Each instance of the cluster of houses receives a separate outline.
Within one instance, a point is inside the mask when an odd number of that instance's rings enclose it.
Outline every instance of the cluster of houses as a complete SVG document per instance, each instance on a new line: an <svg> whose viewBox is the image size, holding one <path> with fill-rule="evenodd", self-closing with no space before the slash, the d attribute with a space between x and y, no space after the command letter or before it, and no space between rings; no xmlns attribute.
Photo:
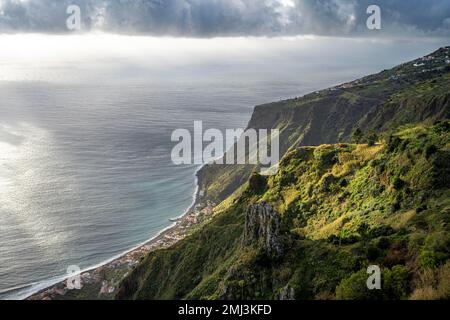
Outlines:
<svg viewBox="0 0 450 320"><path fill-rule="evenodd" d="M414 66L415 67L419 67L424 66L429 62L433 62L438 59L441 58L441 60L443 55L443 60L445 64L450 64L450 48L448 47L444 47L439 49L438 54L442 54L442 56L440 55L437 57L433 54L425 56L420 59L420 62L415 63Z"/></svg>
<svg viewBox="0 0 450 320"><path fill-rule="evenodd" d="M53 300L52 297L54 297L56 295L63 296L66 294L67 290L67 289L59 287L54 287L41 293L39 295L37 298L39 300Z"/></svg>
<svg viewBox="0 0 450 320"><path fill-rule="evenodd" d="M413 67L420 68L422 69L417 73L424 73L434 71L442 70L446 67L441 64L450 65L450 47L446 47L440 49L437 53L437 55L433 54L429 55L423 57L413 64ZM398 75L391 76L389 80L397 80L404 75Z"/></svg>
<svg viewBox="0 0 450 320"><path fill-rule="evenodd" d="M206 205L198 205L190 212L181 218L176 220L176 225L148 243L135 249L105 265L79 275L82 288L86 285L97 285L99 289L98 296L112 295L115 291L118 283L127 275L129 271L137 265L142 258L150 252L158 248L166 248L181 240L187 236L191 227L199 223L212 216L215 204L207 201ZM52 300L60 298L68 294L69 290L64 282L44 290L30 297L31 300ZM107 280L106 274L110 275Z"/></svg>
<svg viewBox="0 0 450 320"><path fill-rule="evenodd" d="M423 57L413 64L413 67L419 68L422 67L417 73L424 73L434 71L442 70L446 67L442 65L442 62L447 65L450 65L450 47L445 47L440 49L437 53L437 55L433 54L429 55ZM328 89L328 91L335 91L343 89L349 89L354 87L360 84L360 79L355 81L336 86ZM389 79L391 81L397 81L407 75L399 73L390 76ZM399 66L403 67L408 65L408 63L405 63ZM315 93L320 93L319 91Z"/></svg>
<svg viewBox="0 0 450 320"><path fill-rule="evenodd" d="M100 295L110 294L114 293L115 289L116 288L107 281L103 281L102 284L100 291Z"/></svg>

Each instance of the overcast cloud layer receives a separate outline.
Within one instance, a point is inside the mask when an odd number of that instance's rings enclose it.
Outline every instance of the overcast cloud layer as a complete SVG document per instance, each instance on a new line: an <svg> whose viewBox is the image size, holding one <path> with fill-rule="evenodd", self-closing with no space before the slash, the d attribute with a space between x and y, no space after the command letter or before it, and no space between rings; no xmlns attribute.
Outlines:
<svg viewBox="0 0 450 320"><path fill-rule="evenodd" d="M0 32L12 33L17 32L41 32L56 33L69 32L66 27L66 9L69 4L77 4L81 9L82 31L91 31L95 30L121 33L201 37L224 36L270 36L310 34L339 36L362 35L372 32L382 36L413 35L425 35L450 36L450 0L259 0L0 0ZM366 27L367 9L370 4L378 4L382 10L382 31L370 31Z"/></svg>

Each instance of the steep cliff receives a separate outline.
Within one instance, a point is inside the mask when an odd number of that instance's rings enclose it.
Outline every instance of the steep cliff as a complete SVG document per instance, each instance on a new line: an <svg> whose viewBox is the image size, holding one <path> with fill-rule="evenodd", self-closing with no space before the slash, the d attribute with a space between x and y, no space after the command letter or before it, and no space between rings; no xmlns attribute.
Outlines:
<svg viewBox="0 0 450 320"><path fill-rule="evenodd" d="M243 238L243 246L254 246L264 251L268 257L276 258L282 256L283 252L280 231L281 218L280 214L273 210L271 206L265 202L252 205L247 209Z"/></svg>
<svg viewBox="0 0 450 320"><path fill-rule="evenodd" d="M153 252L124 279L116 298L123 299L446 299L450 298L450 128L449 115L450 69L443 60L450 50L444 47L423 60L418 60L357 81L288 101L256 107L249 128L280 128L283 156L278 173L270 177L258 176L252 166L208 166L198 174L204 197L218 202L212 218L189 236L170 248ZM366 286L368 265L379 265L383 274L382 291L369 291Z"/></svg>
<svg viewBox="0 0 450 320"><path fill-rule="evenodd" d="M405 124L446 119L450 117L450 65L445 62L450 54L450 46L439 50L424 58L418 59L361 79L335 87L309 94L298 98L256 107L248 126L255 129L280 129L280 147L281 155L285 154L289 149L301 146L312 146L342 142L349 142L353 131L358 128L365 132L373 131L382 132ZM236 166L210 165L204 167L198 174L200 187L203 192L203 198L212 200L218 203L226 198L247 181L254 167L249 165Z"/></svg>
<svg viewBox="0 0 450 320"><path fill-rule="evenodd" d="M255 188L247 184L245 190L221 210L217 210L212 220L174 247L150 254L124 281L118 295L122 299L314 299L390 299L413 298L450 298L450 201L450 122L445 121L432 126L423 125L402 127L396 133L388 134L374 145L341 144L297 148L288 152L281 162L277 176L263 177L265 183ZM367 277L366 268L372 264L380 266L383 272L383 291L368 291L365 285Z"/></svg>

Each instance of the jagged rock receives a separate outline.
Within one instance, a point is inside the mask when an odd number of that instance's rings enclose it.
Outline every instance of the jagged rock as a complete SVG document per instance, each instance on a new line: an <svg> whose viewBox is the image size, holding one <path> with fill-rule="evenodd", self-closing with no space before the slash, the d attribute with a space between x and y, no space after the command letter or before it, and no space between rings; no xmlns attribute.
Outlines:
<svg viewBox="0 0 450 320"><path fill-rule="evenodd" d="M293 288L289 286L284 286L280 291L279 296L279 300L295 300L295 292L294 288Z"/></svg>
<svg viewBox="0 0 450 320"><path fill-rule="evenodd" d="M251 205L248 209L246 215L243 241L243 245L248 246L255 245L262 248L266 252L269 257L276 258L282 255L283 252L282 243L280 232L280 216L270 205L265 202L260 202L262 203Z"/></svg>

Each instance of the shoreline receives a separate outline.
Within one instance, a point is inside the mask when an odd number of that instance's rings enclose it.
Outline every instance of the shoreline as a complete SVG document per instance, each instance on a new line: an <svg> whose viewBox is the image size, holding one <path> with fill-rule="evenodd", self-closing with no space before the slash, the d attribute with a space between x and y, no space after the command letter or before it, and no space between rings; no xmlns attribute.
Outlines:
<svg viewBox="0 0 450 320"><path fill-rule="evenodd" d="M118 285L125 276L146 256L153 251L170 247L186 237L192 229L202 223L206 218L212 214L214 205L210 202L202 203L199 201L201 192L199 182L198 172L205 166L201 166L196 169L194 176L195 178L195 189L192 203L184 213L177 217L169 219L172 224L159 232L152 238L138 245L133 248L96 265L84 269L80 273L82 288L71 290L67 289L66 283L69 276L62 276L53 280L48 280L48 284L43 285L43 288L36 288L36 291L21 295L17 300L53 300L76 299L113 299Z"/></svg>

